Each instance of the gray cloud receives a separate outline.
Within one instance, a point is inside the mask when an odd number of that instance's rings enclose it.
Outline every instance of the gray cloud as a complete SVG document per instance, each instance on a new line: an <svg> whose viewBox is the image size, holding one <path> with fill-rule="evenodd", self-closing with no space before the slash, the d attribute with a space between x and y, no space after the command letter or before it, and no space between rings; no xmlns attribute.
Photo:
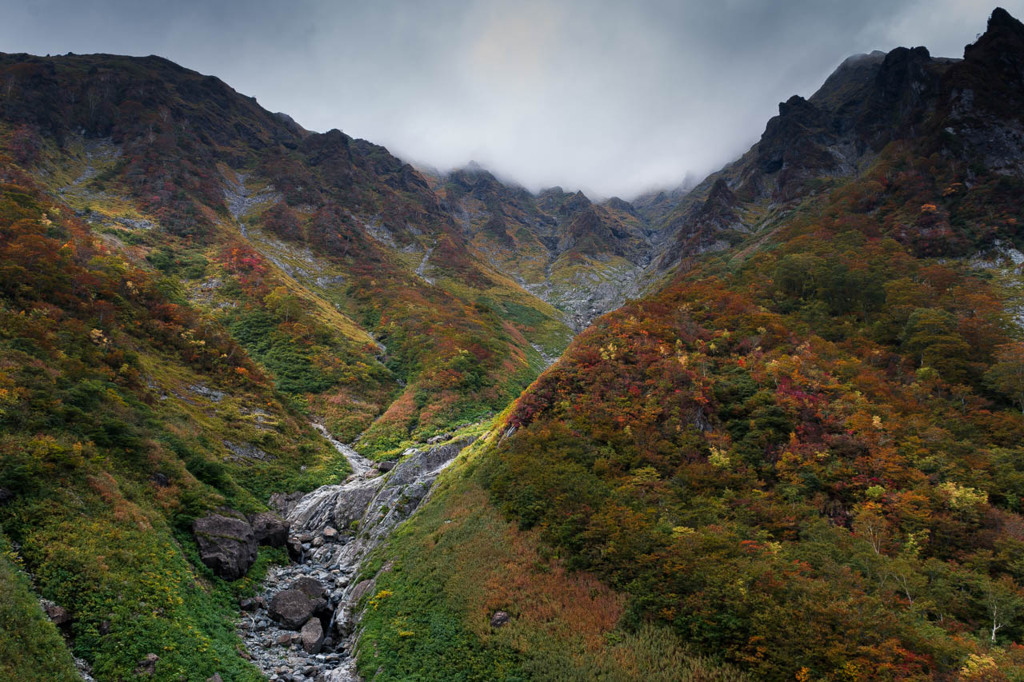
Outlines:
<svg viewBox="0 0 1024 682"><path fill-rule="evenodd" d="M312 130L338 129L383 144L405 159L445 168L475 160L534 189L555 183L601 195L632 195L649 187L675 185L688 173L703 174L728 162L756 140L778 103L794 93L809 95L848 54L905 45L927 45L935 55L955 56L982 31L993 5L979 0L633 0L453 0L295 1L245 0L150 2L146 0L36 0L30 3L0 0L0 49L6 52L160 54L193 69L216 75L273 111L284 111ZM1024 0L1001 3L1013 14L1024 17Z"/></svg>

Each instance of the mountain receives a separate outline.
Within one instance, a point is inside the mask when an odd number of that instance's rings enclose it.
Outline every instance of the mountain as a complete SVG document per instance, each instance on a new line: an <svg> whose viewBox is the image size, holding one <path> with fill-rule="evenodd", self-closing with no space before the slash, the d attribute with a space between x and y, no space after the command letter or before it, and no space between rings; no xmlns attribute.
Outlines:
<svg viewBox="0 0 1024 682"><path fill-rule="evenodd" d="M473 253L464 235L422 175L380 147L336 131L308 133L286 116L269 113L215 78L203 76L156 57L140 59L102 55L44 58L7 54L0 59L4 120L12 156L133 262L157 270L183 286L182 296L212 313L274 377L279 387L303 402L338 435L348 441L360 434L363 452L395 455L411 442L484 417L506 406L564 346L571 334L560 313Z"/></svg>
<svg viewBox="0 0 1024 682"><path fill-rule="evenodd" d="M572 334L561 313L474 254L453 219L421 175L379 146L335 132L311 133L221 83L156 57L0 55L0 513L0 576L13 626L0 637L0 667L14 679L67 679L75 675L66 652L52 649L62 639L31 598L34 589L59 610L62 634L99 679L126 679L152 668L159 680L222 673L226 679L259 679L258 671L237 654L237 599L255 592L270 563L288 561L284 549L264 548L246 578L230 583L206 565L192 525L214 513L244 520L266 512L272 493L296 493L343 481L351 468L309 422L377 457L394 459L412 445L460 429L501 411L563 348ZM39 668L26 664L29 651L38 656Z"/></svg>
<svg viewBox="0 0 1024 682"><path fill-rule="evenodd" d="M459 223L469 244L497 268L512 275L521 286L565 312L570 325L577 331L584 329L595 316L616 307L640 291L640 275L650 263L658 235L629 203L617 198L596 205L581 192L566 192L560 187L546 189L535 195L520 187L503 183L479 166L471 166L436 178L437 193Z"/></svg>
<svg viewBox="0 0 1024 682"><path fill-rule="evenodd" d="M960 60L933 58L924 47L851 57L810 98L791 97L744 156L700 182L626 201L600 201L555 187L534 194L477 166L447 172L416 170L384 149L336 130L315 134L219 82L157 57L0 55L0 673L13 679L74 679L84 666L98 679L261 679L238 634L274 631L263 621L273 594L324 602L319 633L287 635L271 647L296 661L278 676L308 677L301 661L342 680L356 667L366 679L1017 679L1024 675L1024 348L1019 264L1024 261L1024 26L1002 9ZM296 508L327 500L318 536L294 532L258 549L254 535ZM327 576L312 595L281 588L281 575ZM381 546L388 529L423 503ZM226 547L245 548L244 565Z"/></svg>
<svg viewBox="0 0 1024 682"><path fill-rule="evenodd" d="M435 666L428 623L456 623L458 653L482 652L471 666L505 664L524 677L556 677L548 671L577 670L579 679L1018 679L1023 672L1024 574L1021 569L1024 441L1020 283L1024 182L1019 165L1024 24L996 9L985 32L960 60L934 59L923 47L850 58L812 98L787 100L750 152L695 187L663 220L674 239L658 257L668 283L594 322L500 419L489 437L467 454L429 504L393 542L375 587L397 595L368 609L360 669L380 680ZM510 616L509 625L487 627L497 610ZM417 633L403 641L395 629Z"/></svg>

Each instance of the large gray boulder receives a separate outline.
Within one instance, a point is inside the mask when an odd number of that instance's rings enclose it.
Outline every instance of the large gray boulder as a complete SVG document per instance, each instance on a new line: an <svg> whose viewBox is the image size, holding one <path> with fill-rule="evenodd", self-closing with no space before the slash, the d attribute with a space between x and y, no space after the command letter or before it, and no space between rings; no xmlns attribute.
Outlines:
<svg viewBox="0 0 1024 682"><path fill-rule="evenodd" d="M202 562L218 576L228 580L236 580L244 576L257 558L257 542L251 526L242 516L228 516L221 514L212 514L194 522L193 530Z"/></svg>
<svg viewBox="0 0 1024 682"><path fill-rule="evenodd" d="M318 618L310 618L302 628L300 633L301 637L302 646L306 653L313 655L321 651L325 637L322 625Z"/></svg>
<svg viewBox="0 0 1024 682"><path fill-rule="evenodd" d="M327 601L321 597L315 597L308 594L301 589L291 588L277 593L272 599L268 608L269 615L285 629L298 630L317 612L327 607Z"/></svg>
<svg viewBox="0 0 1024 682"><path fill-rule="evenodd" d="M249 521L258 544L276 547L283 547L287 544L289 529L289 522L273 512L264 512L249 516Z"/></svg>

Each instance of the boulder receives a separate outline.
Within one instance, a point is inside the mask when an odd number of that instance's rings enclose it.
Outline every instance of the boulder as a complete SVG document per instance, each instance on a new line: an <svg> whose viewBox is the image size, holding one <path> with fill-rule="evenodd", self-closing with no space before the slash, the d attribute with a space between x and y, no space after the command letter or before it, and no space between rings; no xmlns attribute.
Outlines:
<svg viewBox="0 0 1024 682"><path fill-rule="evenodd" d="M155 672L159 656L153 653L149 653L144 658L140 660L134 672L135 676L152 676Z"/></svg>
<svg viewBox="0 0 1024 682"><path fill-rule="evenodd" d="M510 614L504 611L496 611L492 616L490 620L490 626L493 628L499 628L507 624L511 618Z"/></svg>
<svg viewBox="0 0 1024 682"><path fill-rule="evenodd" d="M327 541L332 542L338 540L338 530L330 526L326 526L322 532L323 538Z"/></svg>
<svg viewBox="0 0 1024 682"><path fill-rule="evenodd" d="M276 547L285 547L288 540L289 523L284 519L271 511L249 516L249 521L258 544Z"/></svg>
<svg viewBox="0 0 1024 682"><path fill-rule="evenodd" d="M374 583L373 579L367 579L362 581L361 581L354 586L349 596L349 603L354 605L358 603L361 598L373 589Z"/></svg>
<svg viewBox="0 0 1024 682"><path fill-rule="evenodd" d="M298 630L319 610L326 608L327 604L326 600L321 597L312 597L299 589L286 589L276 594L271 601L268 610L269 615L285 629Z"/></svg>
<svg viewBox="0 0 1024 682"><path fill-rule="evenodd" d="M266 606L264 599L260 596L242 599L239 604L242 611L255 611Z"/></svg>
<svg viewBox="0 0 1024 682"><path fill-rule="evenodd" d="M324 639L324 633L322 625L318 618L311 618L302 628L300 634L303 649L310 655L319 653L323 645Z"/></svg>
<svg viewBox="0 0 1024 682"><path fill-rule="evenodd" d="M217 575L228 580L235 580L244 576L257 557L257 543L251 526L245 519L238 516L226 516L222 514L212 514L194 522L193 529L202 562Z"/></svg>
<svg viewBox="0 0 1024 682"><path fill-rule="evenodd" d="M69 624L72 619L70 612L63 607L51 601L43 599L41 602L44 610L51 621L59 627Z"/></svg>
<svg viewBox="0 0 1024 682"><path fill-rule="evenodd" d="M327 597L327 590L325 586L316 579L308 577L303 577L298 579L291 585L289 589L298 590L302 592L312 599L321 599Z"/></svg>

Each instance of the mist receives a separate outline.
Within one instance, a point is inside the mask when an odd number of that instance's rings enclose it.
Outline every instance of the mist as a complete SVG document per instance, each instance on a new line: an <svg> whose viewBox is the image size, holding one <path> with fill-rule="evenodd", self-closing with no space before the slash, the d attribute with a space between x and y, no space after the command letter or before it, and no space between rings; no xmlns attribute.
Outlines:
<svg viewBox="0 0 1024 682"><path fill-rule="evenodd" d="M384 145L403 159L444 170L474 161L533 190L557 184L596 196L633 196L651 188L676 186L688 175L702 176L735 158L755 142L780 102L797 93L808 97L837 65L851 54L925 44L935 56L959 56L983 29L994 5L971 0L807 0L639 1L626 4L609 0L523 0L513 3L484 0L333 2L326 0L185 2L42 0L30 3L1 0L0 51L51 54L99 52L136 55L158 54L197 71L218 77L271 110L286 112L307 129L323 131L333 128ZM1024 16L1024 0L1002 3L1015 16Z"/></svg>

